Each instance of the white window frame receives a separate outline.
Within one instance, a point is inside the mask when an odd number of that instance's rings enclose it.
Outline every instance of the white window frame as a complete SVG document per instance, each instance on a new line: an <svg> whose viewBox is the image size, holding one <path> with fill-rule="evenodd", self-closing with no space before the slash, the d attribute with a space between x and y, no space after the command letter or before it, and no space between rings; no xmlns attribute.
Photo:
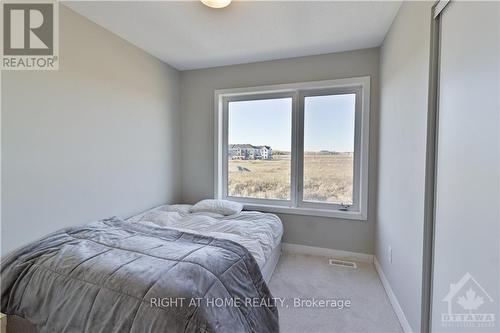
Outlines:
<svg viewBox="0 0 500 333"><path fill-rule="evenodd" d="M216 90L214 94L215 127L214 144L214 197L242 202L246 209L257 210L269 212L328 217L367 221L368 195L369 124L370 100L370 76L352 78L276 85ZM291 151L291 187L290 200L279 200L235 197L227 196L228 138L228 102L243 100L257 100L285 97L292 98ZM346 212L339 204L302 201L304 124L304 97L340 94L356 93L354 161L353 194L353 203Z"/></svg>

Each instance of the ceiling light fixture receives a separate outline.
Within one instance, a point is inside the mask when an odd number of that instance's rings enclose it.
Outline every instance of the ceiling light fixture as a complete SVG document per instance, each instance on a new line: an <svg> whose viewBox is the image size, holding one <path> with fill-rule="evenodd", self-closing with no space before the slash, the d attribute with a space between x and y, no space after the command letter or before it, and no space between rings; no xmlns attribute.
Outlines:
<svg viewBox="0 0 500 333"><path fill-rule="evenodd" d="M231 3L232 0L200 0L202 3L209 7L214 8L223 8L227 6Z"/></svg>

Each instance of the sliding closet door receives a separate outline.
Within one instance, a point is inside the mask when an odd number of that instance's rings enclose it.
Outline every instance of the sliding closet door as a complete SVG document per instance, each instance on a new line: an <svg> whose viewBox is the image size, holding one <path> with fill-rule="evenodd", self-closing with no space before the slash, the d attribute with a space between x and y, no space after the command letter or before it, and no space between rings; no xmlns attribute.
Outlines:
<svg viewBox="0 0 500 333"><path fill-rule="evenodd" d="M450 2L442 13L441 28L438 134L436 181L434 263L432 314L432 332L486 332L491 331L500 332L499 306L500 302L500 244L500 17L500 4L492 2Z"/></svg>

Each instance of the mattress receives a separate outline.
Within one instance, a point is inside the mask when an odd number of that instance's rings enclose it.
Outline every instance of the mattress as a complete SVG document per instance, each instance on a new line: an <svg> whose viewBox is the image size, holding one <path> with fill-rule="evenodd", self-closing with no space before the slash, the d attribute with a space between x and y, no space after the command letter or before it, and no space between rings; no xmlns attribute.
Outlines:
<svg viewBox="0 0 500 333"><path fill-rule="evenodd" d="M255 258L267 282L275 268L281 249L281 240L283 233L283 227L281 221L276 215L272 214L253 211L243 211L238 214L227 216L207 212L197 213L190 213L191 205L163 205L129 218L127 222L149 224L212 237L231 240L244 246ZM266 265L269 260L270 264Z"/></svg>
<svg viewBox="0 0 500 333"><path fill-rule="evenodd" d="M267 284L268 283L269 283L274 272L276 268L280 258L282 249L281 244L280 244L274 248L269 258L268 257L265 263L261 268L261 272L263 277Z"/></svg>

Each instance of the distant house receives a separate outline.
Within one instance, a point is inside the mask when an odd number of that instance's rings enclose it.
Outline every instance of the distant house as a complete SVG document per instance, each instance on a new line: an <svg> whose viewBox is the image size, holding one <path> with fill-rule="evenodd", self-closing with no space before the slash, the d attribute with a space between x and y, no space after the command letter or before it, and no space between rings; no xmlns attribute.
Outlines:
<svg viewBox="0 0 500 333"><path fill-rule="evenodd" d="M250 144L230 144L229 147L229 156L231 159L254 160L268 160L272 159L272 150L270 146L254 146Z"/></svg>

